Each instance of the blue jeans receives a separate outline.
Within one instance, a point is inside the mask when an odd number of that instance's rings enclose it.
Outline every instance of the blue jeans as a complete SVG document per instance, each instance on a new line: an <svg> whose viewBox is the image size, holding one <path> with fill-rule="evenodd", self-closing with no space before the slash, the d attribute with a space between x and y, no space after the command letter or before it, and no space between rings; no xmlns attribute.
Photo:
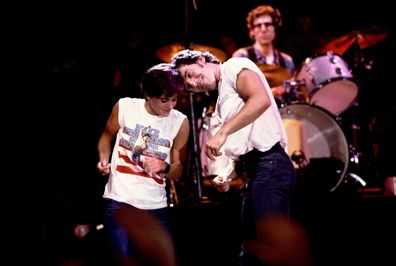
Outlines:
<svg viewBox="0 0 396 266"><path fill-rule="evenodd" d="M296 183L296 172L289 156L279 143L278 143L269 150L264 153L255 149L240 157L244 164L249 179L246 191L243 196L242 210L241 215L241 227L242 240L252 240L256 239L256 225L255 220L274 215L281 215L289 218L290 203L291 195ZM240 254L240 265L264 265L259 261L246 251L242 244L242 250Z"/></svg>
<svg viewBox="0 0 396 266"><path fill-rule="evenodd" d="M120 202L110 199L104 199L104 229L107 245L111 253L118 255L122 257L131 258L136 256L136 250L133 243L131 242L126 230L115 220L114 215L117 210L123 207L128 206L130 209L132 206L125 203ZM155 216L161 226L163 226L165 230L171 234L170 224L168 212L168 208L160 208L162 209L144 210L144 211L151 214Z"/></svg>

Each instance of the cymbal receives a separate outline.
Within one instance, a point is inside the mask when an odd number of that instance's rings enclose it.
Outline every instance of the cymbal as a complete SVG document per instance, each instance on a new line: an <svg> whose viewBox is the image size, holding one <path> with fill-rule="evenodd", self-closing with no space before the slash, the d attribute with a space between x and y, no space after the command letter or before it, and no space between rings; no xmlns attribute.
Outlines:
<svg viewBox="0 0 396 266"><path fill-rule="evenodd" d="M263 73L267 80L271 88L282 85L284 81L290 79L292 75L290 71L291 70L289 70L285 68L273 65L258 65L258 66Z"/></svg>
<svg viewBox="0 0 396 266"><path fill-rule="evenodd" d="M174 43L169 45L162 47L156 51L156 55L160 60L164 62L169 63L172 61L172 57L178 52L187 48L181 43ZM202 52L207 51L211 53L215 56L222 62L224 62L227 58L227 54L223 51L220 49L213 47L205 45L193 43L191 43L189 49L193 50L202 51Z"/></svg>
<svg viewBox="0 0 396 266"><path fill-rule="evenodd" d="M387 32L377 28L373 27L365 30L357 30L337 38L332 41L326 45L322 50L322 52L327 52L332 51L340 55L344 54L356 41L360 49L365 49L376 44L387 36Z"/></svg>

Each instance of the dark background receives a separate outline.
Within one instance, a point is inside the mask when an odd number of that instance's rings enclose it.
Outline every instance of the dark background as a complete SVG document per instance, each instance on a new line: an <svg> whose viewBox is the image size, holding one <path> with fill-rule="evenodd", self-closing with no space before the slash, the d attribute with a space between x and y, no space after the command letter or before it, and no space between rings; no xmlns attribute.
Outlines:
<svg viewBox="0 0 396 266"><path fill-rule="evenodd" d="M247 12L259 4L271 4L277 7L283 15L284 25L280 30L277 42L278 47L296 57L296 67L300 66L304 57L317 55L311 53L309 39L324 45L337 37L375 27L388 33L387 37L379 43L362 50L365 60L371 62L371 69L357 67L354 75L359 86L359 98L358 120L362 127L361 141L370 169L373 173L371 183L375 186L382 183L382 178L394 172L392 128L394 117L394 71L393 64L395 57L394 16L390 1L381 0L323 1L306 1L201 0L189 1L180 0L158 1L145 0L117 3L108 1L104 3L76 3L64 1L45 4L37 3L12 7L11 19L7 20L7 43L11 46L5 52L13 57L9 69L13 75L11 91L19 104L23 105L25 117L21 118L24 133L29 132L29 137L24 139L21 150L24 154L27 142L35 170L38 165L40 170L37 177L33 179L27 173L21 178L29 191L29 199L33 199L35 209L27 208L39 230L34 231L34 239L38 239L39 251L34 254L41 260L52 262L73 257L64 250L72 249L75 239L71 229L78 223L96 224L101 222L101 196L106 180L96 173L96 144L112 107L119 97L127 96L136 97L140 96L137 84L143 71L154 64L161 62L155 53L159 48L178 42L187 43L194 42L226 50L220 41L222 36L229 36L236 41L238 47L250 44L245 22ZM312 35L317 37L304 40L297 25L297 19L302 15L309 15L313 21ZM380 155L373 160L371 144L380 144ZM352 50L347 50L344 58L352 67L354 62L351 56ZM185 194L196 196L196 187L187 187ZM123 74L120 83L115 85L114 80L117 71ZM373 117L377 120L374 131L369 129L369 124Z"/></svg>

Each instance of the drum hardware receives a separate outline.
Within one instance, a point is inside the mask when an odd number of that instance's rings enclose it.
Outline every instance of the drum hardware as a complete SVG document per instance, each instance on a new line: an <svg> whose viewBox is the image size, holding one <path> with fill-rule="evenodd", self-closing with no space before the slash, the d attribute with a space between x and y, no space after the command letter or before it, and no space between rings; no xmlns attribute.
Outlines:
<svg viewBox="0 0 396 266"><path fill-rule="evenodd" d="M359 182L362 186L366 186L366 183L363 178L356 174L357 173L349 172L351 171L360 169L361 161L360 159L363 154L362 153L357 151L357 149L355 145L351 144L350 146L349 144L350 154L350 165L348 166L348 170L347 177L351 178ZM344 181L347 182L348 182L348 180Z"/></svg>
<svg viewBox="0 0 396 266"><path fill-rule="evenodd" d="M351 179L352 179L358 182L363 186L366 186L367 183L359 176L357 174L353 173L347 173L345 178L340 181L344 181L344 183L348 183L350 178ZM335 186L335 188L333 188L333 189L329 191L332 192L341 184L341 182Z"/></svg>
<svg viewBox="0 0 396 266"><path fill-rule="evenodd" d="M355 153L352 151L350 155L350 160L348 165L347 163L347 171L345 175L341 176L341 177L337 183L330 190L330 192L334 192L342 183L347 184L351 179L361 184L361 186L366 186L366 181L361 177L357 174L353 172L352 171L359 168L360 161L359 158L361 154L362 153ZM341 173L338 169L336 173ZM350 145L350 149L352 150L353 149Z"/></svg>
<svg viewBox="0 0 396 266"><path fill-rule="evenodd" d="M308 102L307 96L307 92L303 89L305 89L305 82L300 80L285 80L283 84L285 88L286 92L284 97L285 101L284 105L289 105L293 103L304 103Z"/></svg>
<svg viewBox="0 0 396 266"><path fill-rule="evenodd" d="M346 184L351 180L357 181L362 186L366 186L366 181L360 176L356 173L354 171L359 169L360 167L360 158L362 154L361 152L357 152L357 151L354 145L349 145L350 158L349 162L347 166L347 172L339 181L330 191L330 192L334 192L340 185L342 182Z"/></svg>
<svg viewBox="0 0 396 266"><path fill-rule="evenodd" d="M352 105L350 109L350 117L351 121L346 123L351 123L350 128L349 126L350 131L349 144L349 158L348 172L346 176L347 178L344 182L348 182L348 178L358 181L362 186L366 186L366 183L363 178L356 173L361 167L362 162L361 158L363 155L363 153L359 151L359 143L358 138L359 132L361 128L356 119L356 109L359 105L356 100ZM338 119L340 125L344 124L340 116Z"/></svg>
<svg viewBox="0 0 396 266"><path fill-rule="evenodd" d="M291 155L291 159L298 165L298 169L302 169L305 163L307 162L306 159L304 152L301 150L295 150Z"/></svg>
<svg viewBox="0 0 396 266"><path fill-rule="evenodd" d="M362 49L359 45L357 39L356 39L352 46L352 47L349 52L345 54L345 58L349 58L350 64L351 66L352 64L352 71L354 75L355 76L362 71L369 71L372 69L373 61L368 59L364 54Z"/></svg>

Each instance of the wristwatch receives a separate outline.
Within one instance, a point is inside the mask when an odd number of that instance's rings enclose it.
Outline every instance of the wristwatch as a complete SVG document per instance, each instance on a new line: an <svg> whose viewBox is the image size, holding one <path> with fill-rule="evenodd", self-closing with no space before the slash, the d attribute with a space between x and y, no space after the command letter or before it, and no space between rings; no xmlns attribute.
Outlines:
<svg viewBox="0 0 396 266"><path fill-rule="evenodd" d="M168 162L163 161L163 165L162 170L163 173L169 173L170 169L170 164L166 163Z"/></svg>

